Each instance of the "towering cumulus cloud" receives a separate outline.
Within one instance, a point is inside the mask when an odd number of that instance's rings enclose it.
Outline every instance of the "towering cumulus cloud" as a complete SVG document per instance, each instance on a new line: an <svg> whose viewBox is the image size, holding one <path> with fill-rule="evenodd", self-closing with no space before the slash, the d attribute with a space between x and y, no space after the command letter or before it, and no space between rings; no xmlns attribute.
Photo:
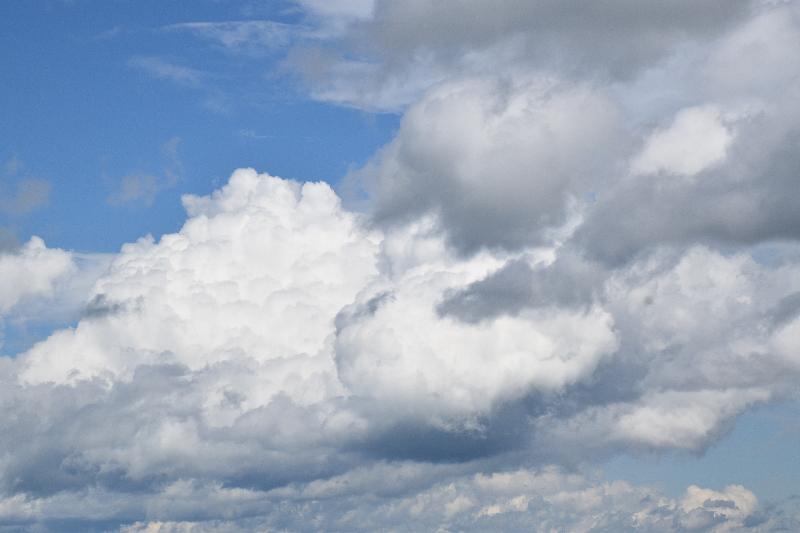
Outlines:
<svg viewBox="0 0 800 533"><path fill-rule="evenodd" d="M225 187L208 197L185 197L189 218L179 233L127 245L96 284L76 328L59 331L18 358L3 362L2 511L5 522L82 519L103 522L151 516L167 521L160 525L131 519L127 530L182 530L200 521L204 530L261 527L306 528L314 519L338 529L374 529L382 519L466 528L522 527L526 520L559 520L561 506L580 505L568 524L579 529L584 520L658 527L687 522L741 524L759 510L754 496L741 486L719 493L691 487L681 503L627 484L593 485L592 480L548 466L633 448L703 448L733 416L749 406L790 392L800 367L796 344L800 307L786 289L800 290L800 266L790 263L767 267L742 254L726 255L698 246L681 253L664 251L615 271L585 264L563 245L516 253L484 251L464 258L428 217L383 231L369 228L364 217L344 210L327 184L293 182L240 169ZM567 281L572 275L591 285L583 292Z"/></svg>
<svg viewBox="0 0 800 533"><path fill-rule="evenodd" d="M705 451L751 407L797 398L800 366L800 206L797 141L800 137L800 12L795 2L666 2L650 5L621 0L583 6L558 1L509 2L303 2L322 40L343 54L317 60L307 79L312 97L369 109L404 109L396 137L346 178L366 197L365 210L354 210L326 183L300 183L240 168L211 196L184 196L187 219L179 232L126 244L85 296L82 318L18 355L0 361L0 530L115 530L129 532L282 531L759 531L800 530L799 511L763 504L747 486L688 487L679 495L600 476L594 466L619 454ZM31 293L46 293L74 267L70 255L35 240L0 257L0 314ZM308 44L291 49L285 66L303 71L314 48ZM356 71L365 85L356 90L348 77Z"/></svg>

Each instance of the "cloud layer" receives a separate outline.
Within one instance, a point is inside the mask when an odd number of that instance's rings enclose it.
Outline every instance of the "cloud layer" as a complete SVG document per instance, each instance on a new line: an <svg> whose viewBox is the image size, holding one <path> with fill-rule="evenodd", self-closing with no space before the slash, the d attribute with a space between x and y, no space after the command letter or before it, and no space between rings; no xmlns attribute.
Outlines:
<svg viewBox="0 0 800 533"><path fill-rule="evenodd" d="M83 296L82 318L13 358L0 358L0 525L12 529L159 531L304 530L482 530L657 531L798 529L798 512L762 503L745 487L688 487L680 499L592 472L597 462L617 454L705 451L751 406L796 398L800 364L800 261L796 151L800 120L798 92L800 16L793 2L670 2L643 10L623 0L578 10L562 2L505 2L499 7L462 2L306 2L308 33L289 53L286 65L304 71L313 97L368 109L405 109L396 137L346 181L365 210L354 210L326 183L300 183L241 168L211 196L184 196L187 220L179 232L126 244ZM75 256L34 240L0 257L0 313L8 313L25 298L51 294L59 277L74 275ZM264 40L295 31L283 25L232 22L173 26L216 41L233 54L256 55ZM328 42L340 57L313 48Z"/></svg>
<svg viewBox="0 0 800 533"><path fill-rule="evenodd" d="M439 516L440 504L430 502L433 522L458 518L479 529L503 512L553 513L524 494L488 502L471 472L493 472L499 465L530 464L534 478L551 463L576 465L626 449L703 449L743 408L791 393L800 367L797 345L800 309L788 295L800 290L800 266L794 262L766 266L743 254L725 255L697 245L685 251L664 250L616 271L584 264L557 248L532 248L522 256L486 251L467 257L449 246L431 218L383 231L368 228L364 216L345 211L335 193L324 183L298 183L239 169L224 188L208 197L185 197L189 218L179 233L126 245L91 291L83 319L2 365L4 419L2 478L6 522L70 519L63 498L99 499L96 521L155 515L180 521L224 518L207 509L208 499L243 498L257 507L282 496L290 486L305 491L382 468L409 468L408 477L386 503L404 521L416 503L447 497L453 513ZM697 503L704 524L739 523L756 511L755 499L744 489L730 489L750 503L733 514ZM316 510L322 520L339 519L340 505L362 505L356 495L384 485L376 478L350 489L350 498ZM145 509L174 491L189 491L179 513ZM562 294L551 283L558 276L585 280L594 290ZM679 523L694 512L666 500L654 505ZM371 529L370 513L352 508L354 528ZM441 469L459 489L437 485L426 469ZM643 489L623 485L623 500ZM629 522L642 508L619 510ZM52 254L36 240L26 248ZM251 516L246 503L232 518ZM304 505L297 520L312 520ZM603 492L615 485L580 489ZM569 520L588 520L580 512Z"/></svg>

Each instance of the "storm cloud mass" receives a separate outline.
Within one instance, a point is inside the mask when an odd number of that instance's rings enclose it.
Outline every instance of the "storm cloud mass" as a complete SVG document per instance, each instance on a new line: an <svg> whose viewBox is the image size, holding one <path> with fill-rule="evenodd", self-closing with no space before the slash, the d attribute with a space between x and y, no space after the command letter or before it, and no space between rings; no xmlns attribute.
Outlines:
<svg viewBox="0 0 800 533"><path fill-rule="evenodd" d="M0 531L118 530L123 532L300 531L771 531L800 529L800 511L761 505L756 494L739 484L713 490L690 484L679 499L624 481L606 480L594 469L599 462L618 455L683 451L702 453L752 407L798 398L800 344L800 7L796 2L695 1L574 3L550 1L452 2L305 2L305 37L290 38L284 67L299 76L314 99L371 110L403 112L395 138L343 181L340 193L324 182L300 183L248 169L235 170L226 184L208 196L183 196L187 219L179 232L126 244L84 293L74 294L88 276L74 253L46 247L41 239L0 250L0 321L34 300L60 297L82 307L81 319L14 357L0 357Z"/></svg>

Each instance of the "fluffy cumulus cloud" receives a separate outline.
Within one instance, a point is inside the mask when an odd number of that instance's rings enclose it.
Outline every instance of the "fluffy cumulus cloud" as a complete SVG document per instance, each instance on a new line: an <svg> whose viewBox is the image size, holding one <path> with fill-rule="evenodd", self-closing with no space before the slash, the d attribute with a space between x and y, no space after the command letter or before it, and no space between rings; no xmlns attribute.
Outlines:
<svg viewBox="0 0 800 533"><path fill-rule="evenodd" d="M627 449L702 449L747 406L790 395L800 367L793 332L800 328L800 307L788 293L800 290L800 265L790 262L764 266L745 254L725 254L700 246L683 251L666 250L615 271L572 255L568 246L528 248L522 255L496 249L466 256L451 247L431 216L379 231L363 215L347 211L327 184L289 181L240 169L223 188L208 197L184 197L189 217L180 232L126 245L88 295L83 317L74 328L63 329L2 366L4 427L2 438L2 521L22 527L36 522L52 529L117 523L134 532L329 527L341 530L371 530L383 523L466 529L519 528L532 521L576 529L635 527L666 530L674 526L730 528L792 520L791 516L767 514L747 488L731 487L720 493L692 487L680 503L650 489L569 474L549 464L580 465L586 457L601 457ZM553 285L572 276L586 281L591 288L561 291ZM508 467L518 463L532 465L521 472ZM36 240L26 247L44 253Z"/></svg>
<svg viewBox="0 0 800 533"><path fill-rule="evenodd" d="M344 201L325 183L299 183L241 168L211 196L184 196L187 220L178 232L125 245L83 294L81 319L17 356L0 360L0 526L13 530L114 530L133 532L332 530L774 531L800 529L797 509L762 503L746 486L687 487L681 497L601 476L596 462L620 453L704 452L750 407L796 398L800 366L800 257L797 183L798 95L800 13L794 2L667 2L645 8L625 0L580 8L561 2L308 2L308 20L327 28L315 34L348 60L297 46L286 61L307 71L313 95L364 108L404 108L396 137L345 181L357 195ZM47 293L74 259L35 240L1 258L0 313L32 294ZM253 39L223 27L233 53ZM364 82L354 91L347 75Z"/></svg>
<svg viewBox="0 0 800 533"><path fill-rule="evenodd" d="M69 273L74 266L71 255L63 250L47 248L43 240L37 237L33 237L25 244L17 249L0 253L0 314L6 313L25 298L45 295L52 293L54 284L57 279Z"/></svg>
<svg viewBox="0 0 800 533"><path fill-rule="evenodd" d="M552 241L560 227L571 222L575 204L592 191L591 182L610 178L614 165L614 156L623 149L625 139L618 107L604 90L588 85L575 85L548 79L479 79L458 81L438 87L407 111L397 136L370 165L355 176L376 199L376 219L389 222L406 219L428 211L436 212L442 225L446 226L452 244L467 253L482 247L512 248Z"/></svg>

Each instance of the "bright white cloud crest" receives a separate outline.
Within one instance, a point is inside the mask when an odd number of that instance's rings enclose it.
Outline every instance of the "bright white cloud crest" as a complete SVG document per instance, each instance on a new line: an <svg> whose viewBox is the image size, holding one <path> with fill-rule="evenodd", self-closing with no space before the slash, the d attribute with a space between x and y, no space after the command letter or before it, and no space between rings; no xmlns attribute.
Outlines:
<svg viewBox="0 0 800 533"><path fill-rule="evenodd" d="M34 237L17 251L0 254L0 316L10 310L23 298L27 296L43 296L52 292L54 283L57 279L70 273L74 266L70 254L62 250L50 249L45 246L44 241L37 237Z"/></svg>

